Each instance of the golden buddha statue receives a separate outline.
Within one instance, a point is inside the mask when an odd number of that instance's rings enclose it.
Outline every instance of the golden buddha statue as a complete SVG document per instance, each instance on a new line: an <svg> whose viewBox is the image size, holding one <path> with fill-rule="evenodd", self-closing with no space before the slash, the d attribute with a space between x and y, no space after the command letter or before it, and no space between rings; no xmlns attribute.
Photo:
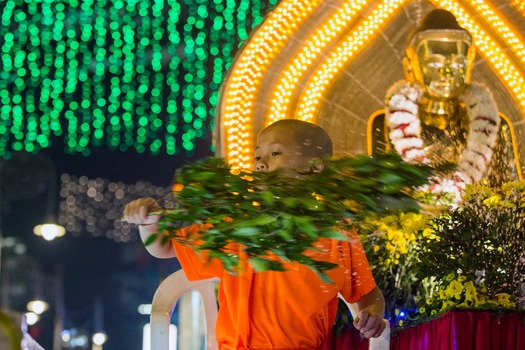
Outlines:
<svg viewBox="0 0 525 350"><path fill-rule="evenodd" d="M498 113L498 108L490 90L482 84L471 82L471 73L475 55L475 50L470 33L459 25L456 19L450 12L443 10L434 10L427 15L422 24L409 38L406 54L403 62L406 80L396 82L387 92L385 114L374 117L369 128L369 152L374 153L394 149L407 161L435 165L451 162L458 165L453 173L435 180L429 189L435 194L450 193L459 201L465 185L483 180L494 186L521 177L510 121Z"/></svg>

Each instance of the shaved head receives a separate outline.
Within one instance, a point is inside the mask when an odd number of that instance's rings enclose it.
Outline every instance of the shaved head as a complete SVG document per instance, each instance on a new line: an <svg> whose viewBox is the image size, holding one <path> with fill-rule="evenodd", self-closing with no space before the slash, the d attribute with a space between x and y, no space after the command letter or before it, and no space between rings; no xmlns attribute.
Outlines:
<svg viewBox="0 0 525 350"><path fill-rule="evenodd" d="M326 131L320 127L314 124L296 119L284 119L275 122L262 131L261 133L272 130L278 129L286 134L290 141L302 146L301 149L305 156L318 157L326 157L332 155L332 142L330 137Z"/></svg>

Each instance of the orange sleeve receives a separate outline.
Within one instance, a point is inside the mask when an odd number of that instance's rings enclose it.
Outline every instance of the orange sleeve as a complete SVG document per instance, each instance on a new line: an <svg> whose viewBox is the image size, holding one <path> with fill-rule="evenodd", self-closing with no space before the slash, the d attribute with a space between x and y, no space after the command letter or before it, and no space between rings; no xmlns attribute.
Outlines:
<svg viewBox="0 0 525 350"><path fill-rule="evenodd" d="M172 240L172 245L183 270L190 281L217 277L221 278L225 270L219 259L209 259L206 253L202 251L197 252L189 245ZM179 230L178 234L181 238L198 235L201 230L206 229L207 225L199 225L195 224Z"/></svg>
<svg viewBox="0 0 525 350"><path fill-rule="evenodd" d="M345 269L345 273L348 275L342 288L341 293L347 302L354 303L373 290L376 286L363 246L356 232L352 231L350 234L350 241L340 241L342 253L345 260L345 264L348 268Z"/></svg>

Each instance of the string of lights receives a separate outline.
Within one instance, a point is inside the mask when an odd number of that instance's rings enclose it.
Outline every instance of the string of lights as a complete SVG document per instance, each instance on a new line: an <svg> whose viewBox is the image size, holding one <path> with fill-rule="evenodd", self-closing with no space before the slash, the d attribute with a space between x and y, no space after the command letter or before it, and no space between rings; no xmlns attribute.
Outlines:
<svg viewBox="0 0 525 350"><path fill-rule="evenodd" d="M106 179L98 178L92 179L85 176L76 176L68 174L61 175L60 204L58 221L74 238L86 233L92 236L108 238L117 242L128 242L138 239L138 233L136 226L121 220L123 206L132 200L144 197L151 197L158 198L159 204L164 208L173 208L173 202L170 188L155 186L151 183L146 181L139 181L134 184L126 184L122 182L114 182Z"/></svg>
<svg viewBox="0 0 525 350"><path fill-rule="evenodd" d="M360 0L344 0L339 8L306 37L296 55L289 60L276 81L275 85L266 85L265 89L270 90L269 108L258 118L264 118L266 125L283 118L295 118L315 123L326 91L340 74L365 47L380 34L382 29L389 24L397 12L411 4L409 0L364 1ZM266 72L263 68L271 66L276 56L274 52L294 45L294 41L284 34L286 28L293 28L304 20L302 15L307 11L314 12L322 5L312 0L307 7L295 1L282 0L277 11L271 15L242 52L235 67L230 73L229 82L221 110L225 132L222 147L229 162L234 166L250 168L254 134L250 127L258 95L260 78ZM494 6L487 0L452 1L448 0L433 0L429 2L436 7L448 10L458 18L458 22L472 34L480 57L488 63L512 96L521 110L525 108L524 74L525 46L517 28ZM275 33L281 34L278 39L265 41L266 46L259 44ZM287 25L272 26L274 16ZM523 8L514 0L514 6L523 14ZM259 49L248 50L252 46Z"/></svg>
<svg viewBox="0 0 525 350"><path fill-rule="evenodd" d="M103 147L122 152L133 149L140 153L192 154L196 142L212 131L219 87L238 47L251 31L276 4L279 0L73 0L65 1L43 0L8 0L0 2L0 157L9 158L14 151L37 152L59 142L64 143L64 153L90 156L93 147Z"/></svg>

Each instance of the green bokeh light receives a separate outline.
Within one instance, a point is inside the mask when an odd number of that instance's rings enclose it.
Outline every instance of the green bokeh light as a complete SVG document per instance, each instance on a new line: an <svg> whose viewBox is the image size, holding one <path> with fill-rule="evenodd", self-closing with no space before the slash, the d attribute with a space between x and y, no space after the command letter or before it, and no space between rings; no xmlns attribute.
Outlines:
<svg viewBox="0 0 525 350"><path fill-rule="evenodd" d="M0 122L0 157L8 158L15 151L37 152L54 144L62 144L66 153L90 156L92 147L104 147L125 152L131 148L141 152L192 155L198 142L209 135L213 127L219 88L239 46L255 26L261 23L265 14L275 7L279 0L70 0L66 1L8 0L0 4Z"/></svg>

